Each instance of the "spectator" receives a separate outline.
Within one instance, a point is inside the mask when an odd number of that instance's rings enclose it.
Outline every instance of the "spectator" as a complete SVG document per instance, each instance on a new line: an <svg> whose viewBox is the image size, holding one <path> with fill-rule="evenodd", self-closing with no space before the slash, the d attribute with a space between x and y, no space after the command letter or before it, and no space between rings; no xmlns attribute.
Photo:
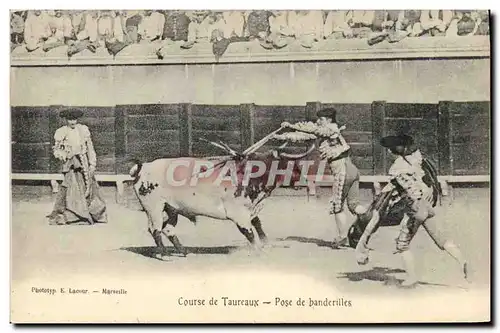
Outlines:
<svg viewBox="0 0 500 333"><path fill-rule="evenodd" d="M330 11L326 10L320 10L322 19L322 25L324 29L324 25L328 12Z"/></svg>
<svg viewBox="0 0 500 333"><path fill-rule="evenodd" d="M165 22L165 16L159 12L150 10L144 10L144 16L138 27L138 32L141 41L150 42L160 40L163 33Z"/></svg>
<svg viewBox="0 0 500 333"><path fill-rule="evenodd" d="M445 31L439 33L434 35L446 36L446 30L448 29L451 22L454 16L454 11L452 10L442 10L439 12L440 18L445 26Z"/></svg>
<svg viewBox="0 0 500 333"><path fill-rule="evenodd" d="M261 44L264 48L269 49L273 48L280 49L288 45L291 41L294 35L289 23L289 11L272 11L271 14L272 14L269 18L270 30L270 34Z"/></svg>
<svg viewBox="0 0 500 333"><path fill-rule="evenodd" d="M295 39L305 48L310 48L321 39L367 38L368 44L372 45L382 41L397 42L407 37L430 36L465 36L489 34L489 11L451 10L381 10L370 11L348 10L324 11L228 11L220 12L198 11L191 12L179 11L111 11L107 10L97 11L44 11L11 11L11 50L24 43L29 53L40 48L46 51L68 44L68 57L87 49L95 53L100 45L104 44L110 54L115 55L128 45L142 41L145 45L152 41L165 40L168 45L173 41L182 43L181 48L188 49L196 43L212 43L212 49L217 58L223 54L231 43L257 39L261 46L267 49L280 49L285 47ZM160 48L157 54L161 58L165 55L164 42L154 48Z"/></svg>
<svg viewBox="0 0 500 333"><path fill-rule="evenodd" d="M410 37L415 37L420 36L423 32L422 26L420 20L422 14L422 10L402 10L399 14L395 27L397 32L404 33Z"/></svg>
<svg viewBox="0 0 500 333"><path fill-rule="evenodd" d="M374 10L374 19L372 23L372 32L390 32L395 31L395 27L398 21L399 16L402 11L394 10Z"/></svg>
<svg viewBox="0 0 500 333"><path fill-rule="evenodd" d="M99 15L97 11L94 10L84 11L83 17L84 25L84 29L80 31L77 35L77 40L88 40L93 43L98 43L98 21Z"/></svg>
<svg viewBox="0 0 500 333"><path fill-rule="evenodd" d="M69 42L68 53L68 57L87 49L93 53L96 53L97 47L99 46L98 39L98 11L84 11L83 16L79 25L79 31L76 35L76 41Z"/></svg>
<svg viewBox="0 0 500 333"><path fill-rule="evenodd" d="M489 35L489 11L487 10L478 10L477 13L478 19L479 17L478 24L478 28L476 34L477 35Z"/></svg>
<svg viewBox="0 0 500 333"><path fill-rule="evenodd" d="M256 39L262 42L262 41L266 40L270 33L270 28L269 19L271 15L271 11L260 10L256 11L246 12L246 28L245 35L252 39Z"/></svg>
<svg viewBox="0 0 500 333"><path fill-rule="evenodd" d="M353 36L351 28L348 23L351 18L350 11L342 10L335 10L333 11L329 11L327 14L324 26L323 34L324 38L331 39L339 39L350 38Z"/></svg>
<svg viewBox="0 0 500 333"><path fill-rule="evenodd" d="M481 18L479 14L475 12L468 10L457 10L447 31L447 36L470 36L476 34L479 29L479 26L481 22Z"/></svg>
<svg viewBox="0 0 500 333"><path fill-rule="evenodd" d="M222 13L224 23L225 21L224 34L225 38L240 37L244 37L244 31L245 19L243 13L240 11L226 11Z"/></svg>
<svg viewBox="0 0 500 333"><path fill-rule="evenodd" d="M114 27L113 29L114 21L114 16L112 11L108 10L103 10L99 12L99 16L97 21L98 31L98 40L108 40L112 38L114 34Z"/></svg>
<svg viewBox="0 0 500 333"><path fill-rule="evenodd" d="M448 27L451 22L453 15L452 11L446 10L447 11L439 10L421 10L420 22L422 30L422 35L439 36L444 36Z"/></svg>
<svg viewBox="0 0 500 333"><path fill-rule="evenodd" d="M169 41L188 41L188 36L190 20L184 11L165 11L165 23L164 25L162 39Z"/></svg>
<svg viewBox="0 0 500 333"><path fill-rule="evenodd" d="M189 37L189 29L195 27L195 25L191 25L191 21L195 22L195 19L188 16L188 12L182 11L164 11L164 15L165 19L164 23L163 32L161 39L164 41L163 46L158 49L156 53L159 59L163 59L166 53L164 48L166 43L168 45L175 42L184 42L180 47L186 46L187 49L193 46L187 44ZM190 15L194 15L192 12Z"/></svg>
<svg viewBox="0 0 500 333"><path fill-rule="evenodd" d="M390 36L395 35L395 27L397 20L399 12L395 11L375 10L374 13L374 19L372 23L372 32L367 42L370 46L381 42L385 40Z"/></svg>
<svg viewBox="0 0 500 333"><path fill-rule="evenodd" d="M289 21L292 28L293 33L296 39L299 40L301 45L306 48L311 48L314 43L322 39L323 29L323 25L322 14L320 11L314 10L309 11L303 10L297 11L291 11L289 17Z"/></svg>
<svg viewBox="0 0 500 333"><path fill-rule="evenodd" d="M372 27L375 16L375 12L371 10L353 10L355 11L350 11L352 16L350 20L349 19L350 24L349 24L352 30L353 37L358 38L368 38L372 31Z"/></svg>
<svg viewBox="0 0 500 333"><path fill-rule="evenodd" d="M25 24L24 37L27 51L30 52L34 51L41 47L47 39L51 34L49 23L46 15L44 15L41 10L29 11Z"/></svg>
<svg viewBox="0 0 500 333"><path fill-rule="evenodd" d="M369 39L368 44L372 45L386 39L391 43L400 41L408 36L419 36L422 32L420 21L421 11L415 10L405 10L397 11L391 10L393 11L386 11L384 15L384 20L379 26L377 25L378 21L377 15L381 15L376 13L376 18L374 22L373 29L378 30L382 29L381 34L375 35Z"/></svg>
<svg viewBox="0 0 500 333"><path fill-rule="evenodd" d="M384 23L388 21L388 12L384 10L375 10L374 13L374 18L372 24L372 32L380 32L384 31L386 27L385 27Z"/></svg>
<svg viewBox="0 0 500 333"><path fill-rule="evenodd" d="M67 10L62 10L61 13L63 30L63 34L65 45L66 43L67 45L70 40L74 39L74 28L73 26L71 12L73 11Z"/></svg>
<svg viewBox="0 0 500 333"><path fill-rule="evenodd" d="M82 31L85 29L85 16L82 10L75 10L70 14L70 18L72 27L72 39L76 40L77 38L76 36Z"/></svg>
<svg viewBox="0 0 500 333"><path fill-rule="evenodd" d="M128 42L127 36L126 33L126 27L125 22L126 20L125 15L123 15L122 11L115 11L113 17L113 41L122 42Z"/></svg>
<svg viewBox="0 0 500 333"><path fill-rule="evenodd" d="M137 37L137 32L134 28L130 28L131 34L129 34L129 30L127 30L127 20L129 17L129 12L124 10L115 11L113 23L113 41L115 38L117 42L122 42L127 45L134 44L134 38ZM135 15L136 13L131 14ZM135 35L134 33L135 30Z"/></svg>
<svg viewBox="0 0 500 333"><path fill-rule="evenodd" d="M211 40L212 42L214 38L229 38L230 36L229 34L225 36L227 25L222 12L212 12L210 15L211 21L210 19L211 25Z"/></svg>
<svg viewBox="0 0 500 333"><path fill-rule="evenodd" d="M114 13L110 13L111 21L111 33L105 36L104 40L105 46L108 51L114 58L119 52L132 43L131 39L129 39L126 33L125 22L125 18L121 11L115 11Z"/></svg>
<svg viewBox="0 0 500 333"><path fill-rule="evenodd" d="M128 10L130 11L124 11L125 17L126 18L125 23L125 27L127 38L131 44L134 43L138 43L139 39L139 33L138 35L139 27L140 23L141 23L143 18L140 12L141 11Z"/></svg>
<svg viewBox="0 0 500 333"><path fill-rule="evenodd" d="M18 11L14 11L16 12L11 13L11 50L12 50L16 47L21 45L24 41L24 37L25 15L26 12Z"/></svg>
<svg viewBox="0 0 500 333"><path fill-rule="evenodd" d="M181 48L188 49L193 47L195 43L206 43L210 42L212 31L212 24L214 23L213 16L205 11L194 11L189 13L191 22L188 28L188 41L181 46Z"/></svg>
<svg viewBox="0 0 500 333"><path fill-rule="evenodd" d="M51 34L48 38L44 44L43 49L46 52L52 49L62 46L66 45L66 40L71 39L71 33L72 27L70 18L60 10L56 10L54 11L50 11L47 13L49 18L49 23Z"/></svg>
<svg viewBox="0 0 500 333"><path fill-rule="evenodd" d="M223 12L213 12L213 21L211 29L212 29L210 41L212 42L212 50L217 62L221 56L222 56L231 42L230 38L232 33L228 29L228 24L224 18Z"/></svg>
<svg viewBox="0 0 500 333"><path fill-rule="evenodd" d="M236 42L249 41L248 37L244 36L245 20L244 14L240 11L227 11L223 12L214 12L214 21L211 42L212 40L213 45L212 49L217 61L225 52L230 44Z"/></svg>
<svg viewBox="0 0 500 333"><path fill-rule="evenodd" d="M413 36L421 33L421 29L419 21L420 17L420 11L410 10L402 10L400 11L393 10L385 12L384 22L382 22L381 27L383 29L381 35L373 37L369 42L371 46L375 40L387 39L389 43L394 43L400 41L408 36ZM380 27L375 26L376 19L374 23L374 30Z"/></svg>

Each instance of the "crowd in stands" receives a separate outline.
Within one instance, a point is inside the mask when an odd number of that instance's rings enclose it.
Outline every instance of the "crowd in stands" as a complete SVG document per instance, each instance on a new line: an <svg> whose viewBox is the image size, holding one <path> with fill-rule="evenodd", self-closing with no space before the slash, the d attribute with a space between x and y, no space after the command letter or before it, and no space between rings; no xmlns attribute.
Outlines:
<svg viewBox="0 0 500 333"><path fill-rule="evenodd" d="M132 44L156 43L156 56L161 59L166 55L167 45L176 45L181 49L197 48L197 44L207 43L212 45L212 51L217 58L221 56L231 43L245 42L256 40L263 49L280 49L296 41L304 48L311 48L320 41L326 39L365 39L370 46L386 40L391 43L398 42L405 38L428 36L450 36L489 35L489 12L468 10L361 10L313 11L301 10L293 11L265 10L243 11L219 11L197 10L192 11L168 10L32 10L11 12L11 49L21 53L39 50L46 52L56 48L65 48L67 56L70 57L86 49L94 53L99 48L105 47L109 53L114 56Z"/></svg>

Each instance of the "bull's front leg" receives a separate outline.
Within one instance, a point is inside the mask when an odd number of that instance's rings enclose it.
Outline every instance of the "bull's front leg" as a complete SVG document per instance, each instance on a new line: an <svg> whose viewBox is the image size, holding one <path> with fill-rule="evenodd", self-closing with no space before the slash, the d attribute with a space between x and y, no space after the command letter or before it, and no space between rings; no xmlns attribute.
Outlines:
<svg viewBox="0 0 500 333"><path fill-rule="evenodd" d="M168 219L163 222L162 231L164 231L168 239L173 245L178 252L183 256L187 256L187 251L180 242L175 232L175 228L177 224L178 220L178 213L171 210L167 210Z"/></svg>
<svg viewBox="0 0 500 333"><path fill-rule="evenodd" d="M258 216L255 216L251 221L251 223L255 229L258 235L261 242L266 243L268 242L267 236L264 231L262 227L262 224Z"/></svg>
<svg viewBox="0 0 500 333"><path fill-rule="evenodd" d="M255 236L252 229L250 228L240 227L242 226L238 225L237 226L239 230L247 239L251 244L255 246L256 244L255 240Z"/></svg>
<svg viewBox="0 0 500 333"><path fill-rule="evenodd" d="M236 224L240 232L243 234L253 247L255 250L261 250L260 243L256 238L252 229L251 216L249 210L245 207L237 205L233 205L227 204L226 208L227 218L232 221Z"/></svg>
<svg viewBox="0 0 500 333"><path fill-rule="evenodd" d="M268 242L267 236L264 231L262 225L260 218L258 217L258 213L262 210L265 199L271 195L272 189L268 189L268 191L264 191L260 192L256 199L252 203L252 210L251 216L254 216L251 220L251 224L255 229L259 237L260 241L264 244Z"/></svg>

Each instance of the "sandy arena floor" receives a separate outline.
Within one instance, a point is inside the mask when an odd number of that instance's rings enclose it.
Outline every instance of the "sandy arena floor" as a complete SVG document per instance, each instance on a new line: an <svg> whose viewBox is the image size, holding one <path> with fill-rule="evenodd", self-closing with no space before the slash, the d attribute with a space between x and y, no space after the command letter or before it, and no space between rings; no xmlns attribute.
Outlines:
<svg viewBox="0 0 500 333"><path fill-rule="evenodd" d="M104 188L108 204L109 224L91 226L79 225L49 226L45 217L50 212L53 198L49 193L13 193L11 230L12 236L12 289L20 291L36 281L78 281L88 276L95 280L120 279L140 279L144 282L161 278L211 274L237 271L244 275L246 271L278 272L284 276L303 276L350 295L432 295L441 291L457 293L467 290L479 291L486 297L489 292L490 260L490 244L489 189L455 189L454 200L444 202L437 215L444 227L456 241L470 262L471 284L464 282L457 264L448 256L437 248L422 228L412 242L421 284L410 290L398 288L398 283L403 276L402 263L393 253L398 232L397 227L381 228L369 243L372 248L370 264L363 266L357 265L353 250L348 248L332 249L327 245L336 236L333 222L327 213L328 195L308 201L304 195L276 195L269 200L261 214L261 220L271 242L260 256L250 253L244 238L231 222L202 219L195 225L181 217L177 229L180 240L194 254L186 258L172 257L170 261L163 262L152 257L154 242L148 233L145 213L113 202L112 194ZM369 192L364 194L363 203L370 200Z"/></svg>

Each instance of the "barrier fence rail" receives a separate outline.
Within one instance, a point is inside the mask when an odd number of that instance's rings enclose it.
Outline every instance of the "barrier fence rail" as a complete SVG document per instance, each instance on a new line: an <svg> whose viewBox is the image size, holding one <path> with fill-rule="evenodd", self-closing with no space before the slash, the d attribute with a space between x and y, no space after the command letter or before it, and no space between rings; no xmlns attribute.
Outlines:
<svg viewBox="0 0 500 333"><path fill-rule="evenodd" d="M444 176L437 176L440 182L443 190L443 195L447 196L451 192L453 184L466 183L490 183L490 175L472 175L460 176L446 175ZM96 174L96 180L99 182L110 182L115 184L116 190L116 203L123 203L125 195L125 187L127 183L131 183L133 180L128 174ZM59 181L63 181L63 175L56 173L47 174L27 173L13 173L11 176L11 181L27 180L44 181L50 181L53 193L59 192ZM324 177L321 181L316 181L314 177L308 177L307 190L309 195L315 196L317 186L331 186L332 180L328 177ZM360 178L360 183L366 183L371 184L374 189L380 188L380 183L388 183L388 176L380 175L371 176L369 175L362 175Z"/></svg>

